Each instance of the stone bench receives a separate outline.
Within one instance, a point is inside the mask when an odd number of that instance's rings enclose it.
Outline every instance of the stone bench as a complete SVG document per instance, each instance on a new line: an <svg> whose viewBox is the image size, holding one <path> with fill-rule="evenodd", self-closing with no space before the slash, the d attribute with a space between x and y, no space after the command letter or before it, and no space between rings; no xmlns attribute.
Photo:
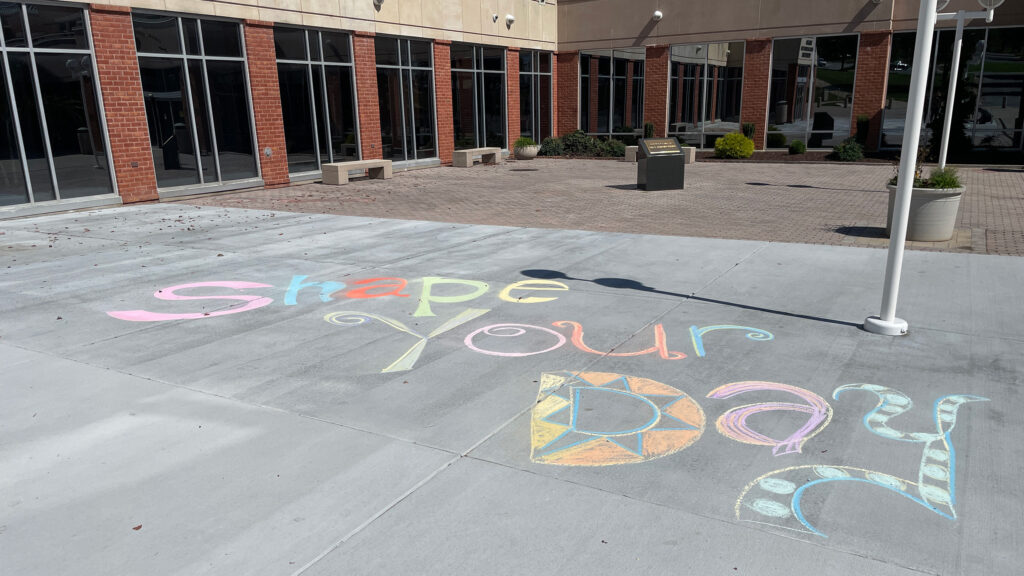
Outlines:
<svg viewBox="0 0 1024 576"><path fill-rule="evenodd" d="M637 160L638 146L626 146L625 150L624 161L629 162L636 162Z"/></svg>
<svg viewBox="0 0 1024 576"><path fill-rule="evenodd" d="M324 164L322 168L323 184L336 185L347 184L349 180L349 171L360 170L366 170L370 178L392 179L392 160L372 159Z"/></svg>
<svg viewBox="0 0 1024 576"><path fill-rule="evenodd" d="M497 147L486 147L484 148L478 148L454 151L453 156L453 166L458 167L471 167L475 156L480 156L482 163L502 164L503 160L501 149Z"/></svg>

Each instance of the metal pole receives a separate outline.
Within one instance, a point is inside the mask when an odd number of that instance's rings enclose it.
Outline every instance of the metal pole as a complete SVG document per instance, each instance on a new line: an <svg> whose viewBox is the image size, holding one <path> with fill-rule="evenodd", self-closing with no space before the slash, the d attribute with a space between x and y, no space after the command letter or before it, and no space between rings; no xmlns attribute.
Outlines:
<svg viewBox="0 0 1024 576"><path fill-rule="evenodd" d="M912 72L898 181L898 189L894 205L891 231L880 315L866 318L863 326L866 331L886 335L901 335L906 333L908 328L907 322L895 316L910 207L917 152L919 142L929 67L929 56L931 49L936 18L937 0L921 0Z"/></svg>
<svg viewBox="0 0 1024 576"><path fill-rule="evenodd" d="M947 156L949 139L958 77L964 24L964 11L959 11L957 15L957 25L950 70L950 76L947 94L946 105L938 164L940 170L945 168Z"/></svg>

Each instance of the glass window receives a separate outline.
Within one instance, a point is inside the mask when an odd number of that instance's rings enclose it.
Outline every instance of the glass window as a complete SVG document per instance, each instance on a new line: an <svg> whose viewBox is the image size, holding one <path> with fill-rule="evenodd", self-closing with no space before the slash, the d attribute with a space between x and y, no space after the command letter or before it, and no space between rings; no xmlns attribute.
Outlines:
<svg viewBox="0 0 1024 576"><path fill-rule="evenodd" d="M245 80L244 63L227 61L207 61L208 79L210 87L211 106L222 180L231 180L255 177L257 173L251 131L246 92L247 84Z"/></svg>
<svg viewBox="0 0 1024 576"><path fill-rule="evenodd" d="M1024 55L1024 29L997 28L988 30L977 113L975 124L975 146L989 148L1011 148L1020 150L1022 146L1022 131L1024 127Z"/></svg>
<svg viewBox="0 0 1024 576"><path fill-rule="evenodd" d="M461 44L452 44L453 70L452 74L454 141L455 149L459 150L480 147L506 147L505 106L506 76L504 70L505 49ZM460 67L456 70L454 65L456 61Z"/></svg>
<svg viewBox="0 0 1024 576"><path fill-rule="evenodd" d="M206 56L237 57L242 57L240 33L239 25L235 23L215 20L202 20L201 24L203 47Z"/></svg>
<svg viewBox="0 0 1024 576"><path fill-rule="evenodd" d="M521 50L520 55L520 135L529 137L538 143L551 136L551 92L550 53L527 50ZM545 71L544 61L548 63Z"/></svg>
<svg viewBox="0 0 1024 576"><path fill-rule="evenodd" d="M176 34L173 41L187 46L184 54L146 50L138 58L158 188L207 184L258 177L258 173L245 63L237 58L242 55L240 28L237 23L174 17L155 16L142 13L133 15L136 38L153 28L153 23L159 21L161 43L171 45L170 33ZM286 30L281 43L275 32L275 45L289 50L295 47ZM147 45L158 46L150 38Z"/></svg>
<svg viewBox="0 0 1024 576"><path fill-rule="evenodd" d="M614 134L633 136L643 124L643 83L645 48L630 48L616 51L601 50L588 52L585 58L581 58L581 109L585 101L587 108L581 111L581 129L592 134ZM543 66L550 71L549 54Z"/></svg>
<svg viewBox="0 0 1024 576"><path fill-rule="evenodd" d="M768 116L769 120L767 142L768 148L784 148L793 140L801 140L811 148L829 148L849 137L851 133L853 86L856 68L858 39L856 35L827 37L810 37L775 40L773 48Z"/></svg>
<svg viewBox="0 0 1024 576"><path fill-rule="evenodd" d="M136 48L138 53L154 53L181 54L180 34L178 28L178 19L174 17L137 13L132 15Z"/></svg>
<svg viewBox="0 0 1024 576"><path fill-rule="evenodd" d="M199 38L198 25L197 20L188 18L182 18L181 21L185 37L185 41L186 53L190 55L201 55Z"/></svg>
<svg viewBox="0 0 1024 576"><path fill-rule="evenodd" d="M139 57L139 65L147 117L150 129L150 141L158 184L162 186L173 186L199 183L199 178L194 151L194 141L186 107L183 65L180 60Z"/></svg>
<svg viewBox="0 0 1024 576"><path fill-rule="evenodd" d="M63 49L89 49L89 43L86 37L83 10L79 8L52 6L48 5L26 5L28 20L32 38L33 48Z"/></svg>
<svg viewBox="0 0 1024 576"><path fill-rule="evenodd" d="M400 40L377 36L375 43L378 56L384 55L384 62L402 62L400 67L377 60L378 102L381 120L382 150L383 156L397 161L437 157L433 96L434 92L431 50L431 42Z"/></svg>
<svg viewBox="0 0 1024 576"><path fill-rule="evenodd" d="M399 65L398 48L399 41L393 38L377 37L375 40L375 48L376 64L379 66L387 65L388 66L395 66Z"/></svg>
<svg viewBox="0 0 1024 576"><path fill-rule="evenodd" d="M6 49L0 58L0 205L14 205L113 193L113 189L91 49L85 30L85 14L81 8L46 5L24 5L3 1L0 5L0 20Z"/></svg>
<svg viewBox="0 0 1024 576"><path fill-rule="evenodd" d="M9 47L27 47L27 36L25 32L24 21L21 4L7 2L0 2L0 26L2 28L5 45Z"/></svg>
<svg viewBox="0 0 1024 576"><path fill-rule="evenodd" d="M314 113L311 97L311 87L309 67L302 64L288 64L278 63L279 82L289 173L314 171L318 169Z"/></svg>
<svg viewBox="0 0 1024 576"><path fill-rule="evenodd" d="M348 63L351 62L351 55L348 35L343 33L329 32L321 32L323 47L323 61L328 62Z"/></svg>
<svg viewBox="0 0 1024 576"><path fill-rule="evenodd" d="M303 44L294 44L290 50L279 51L278 73L290 173L314 172L320 170L323 163L354 160L360 157L356 124L354 77L347 33L275 28L275 39L282 30L292 39L297 38ZM323 61L306 58L306 37L310 47L323 45L325 57ZM286 63L281 60L299 60L303 63ZM286 57L301 53L302 57Z"/></svg>
<svg viewBox="0 0 1024 576"><path fill-rule="evenodd" d="M275 51L277 59L292 60L307 60L306 47L306 33L304 30L284 27L274 27L274 35Z"/></svg>
<svg viewBox="0 0 1024 576"><path fill-rule="evenodd" d="M13 85L14 98L18 111L18 119L21 129L26 160L29 172L29 178L35 202L57 199L53 186L48 161L41 117L38 108L32 75L30 57L28 53L9 53L8 58Z"/></svg>
<svg viewBox="0 0 1024 576"><path fill-rule="evenodd" d="M25 181L24 169L18 144L18 138L15 125L16 117L12 109L8 95L9 93L4 66L4 61L0 59L0 120L0 206L26 203L30 201Z"/></svg>
<svg viewBox="0 0 1024 576"><path fill-rule="evenodd" d="M65 54L36 54L40 91L46 116L51 154L58 187L62 198L69 198L111 193L112 189L104 149L104 144L93 78L91 59L89 55L70 57Z"/></svg>

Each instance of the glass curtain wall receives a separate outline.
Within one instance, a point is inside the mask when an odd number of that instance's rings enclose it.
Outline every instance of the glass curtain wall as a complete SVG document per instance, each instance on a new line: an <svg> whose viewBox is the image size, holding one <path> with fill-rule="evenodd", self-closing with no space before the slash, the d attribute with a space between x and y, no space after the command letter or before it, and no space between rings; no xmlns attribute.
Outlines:
<svg viewBox="0 0 1024 576"><path fill-rule="evenodd" d="M643 117L645 47L617 50L595 50L582 52L580 58L580 129L592 135L631 135L642 133Z"/></svg>
<svg viewBox="0 0 1024 576"><path fill-rule="evenodd" d="M258 171L254 148L255 139L249 100L248 80L240 26L233 22L207 20L155 14L133 13L133 26L158 188L209 184L257 178Z"/></svg>
<svg viewBox="0 0 1024 576"><path fill-rule="evenodd" d="M688 145L699 147L713 147L715 139L725 134L740 130L740 116L745 42L711 44L672 46L670 52L669 133Z"/></svg>
<svg viewBox="0 0 1024 576"><path fill-rule="evenodd" d="M521 50L519 55L520 91L520 132L522 136L531 138L538 143L552 136L552 54L548 52Z"/></svg>
<svg viewBox="0 0 1024 576"><path fill-rule="evenodd" d="M454 145L456 150L483 147L507 148L505 104L506 90L505 49L498 47L480 46L452 43L451 56Z"/></svg>
<svg viewBox="0 0 1024 576"><path fill-rule="evenodd" d="M378 93L383 158L399 161L433 158L437 157L435 121L432 42L377 36L375 41Z"/></svg>
<svg viewBox="0 0 1024 576"><path fill-rule="evenodd" d="M86 16L82 8L0 2L0 175L0 207L114 193Z"/></svg>
<svg viewBox="0 0 1024 576"><path fill-rule="evenodd" d="M794 38L774 40L773 46L768 121L767 148L785 148L792 140L801 140L810 148L830 148L850 136L851 130L853 96L859 39L857 35Z"/></svg>
<svg viewBox="0 0 1024 576"><path fill-rule="evenodd" d="M275 27L274 34L289 172L292 174L321 171L321 164L356 160L360 157L356 117L356 101L350 37L347 33L280 27Z"/></svg>
<svg viewBox="0 0 1024 576"><path fill-rule="evenodd" d="M963 38L956 102L953 113L954 122L950 140L950 157L976 148L1003 151L1021 151L1024 124L1024 28L992 28L988 29L965 29ZM893 34L881 147L898 149L902 144L916 32ZM938 31L930 61L931 68L921 138L922 145L928 145L934 133L939 133L945 109L955 30Z"/></svg>

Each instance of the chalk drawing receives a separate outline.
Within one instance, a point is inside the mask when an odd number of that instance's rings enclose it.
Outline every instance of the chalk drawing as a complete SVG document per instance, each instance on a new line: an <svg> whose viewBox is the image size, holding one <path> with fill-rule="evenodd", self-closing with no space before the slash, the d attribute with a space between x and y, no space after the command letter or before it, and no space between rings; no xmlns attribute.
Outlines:
<svg viewBox="0 0 1024 576"><path fill-rule="evenodd" d="M864 418L863 423L869 431L885 439L922 444L922 455L918 468L918 477L915 481L868 469L848 466L814 465L799 466L773 471L758 478L746 486L736 503L735 510L737 519L770 525L825 537L805 516L801 503L804 493L812 487L835 482L857 482L879 487L898 494L949 520L956 520L955 452L951 438L959 409L964 403L986 401L984 397L962 394L944 396L935 401L933 408L934 432L904 432L888 426L889 419L909 411L913 405L908 395L894 389L874 384L853 384L837 387L833 397L850 390L866 391L878 396L878 403Z"/></svg>
<svg viewBox="0 0 1024 576"><path fill-rule="evenodd" d="M193 296L179 295L175 291L206 287L217 287L237 290L272 287L271 285L251 282L231 281L211 281L178 285L159 290L153 296L162 300L175 301L221 300L246 302L245 306L205 312L180 313L175 314L151 312L144 310L108 311L107 315L122 320L140 322L152 322L178 320L199 319L240 313L266 306L272 303L274 299L253 295L219 295Z"/></svg>
<svg viewBox="0 0 1024 576"><path fill-rule="evenodd" d="M407 287L407 280L395 277L381 277L354 281L353 284L360 286L345 293L345 297L356 299L365 299L385 297L390 295L407 298L411 295L400 292ZM370 292L380 289L391 288L391 290L384 292Z"/></svg>
<svg viewBox="0 0 1024 576"><path fill-rule="evenodd" d="M776 391L791 394L803 400L807 404L800 404L780 402L769 402L746 405L732 409L722 414L715 423L718 431L725 436L743 443L773 447L772 453L776 456L801 452L803 444L826 427L832 418L832 408L822 397L805 389L785 384L757 381L746 381L727 384L715 389L706 396L710 398L723 399L746 393L760 391ZM791 411L808 414L808 419L800 428L783 440L777 440L755 431L748 426L747 419L752 415L771 411Z"/></svg>
<svg viewBox="0 0 1024 576"><path fill-rule="evenodd" d="M704 431L705 419L702 409L690 396L675 388L649 379L612 373L588 372L577 374L567 371L542 374L537 404L532 411L531 428L531 461L539 463L572 466L604 466L644 462L681 451L697 441Z"/></svg>
<svg viewBox="0 0 1024 576"><path fill-rule="evenodd" d="M774 339L774 336L769 332L756 328L742 326L728 325L715 325L700 328L696 326L691 326L690 330L693 346L698 357L705 357L706 353L704 343L703 336L709 332L724 330L734 330L747 331L746 338L757 341L769 341Z"/></svg>
<svg viewBox="0 0 1024 576"><path fill-rule="evenodd" d="M345 288L345 284L331 281L323 282L303 282L309 276L301 275L294 275L284 296L284 304L290 306L297 305L297 298L299 291L306 288L319 287L320 289L319 297L322 302L329 302L333 301L332 294Z"/></svg>
<svg viewBox="0 0 1024 576"><path fill-rule="evenodd" d="M645 355L657 352L660 358L671 360L683 359L687 357L684 353L668 350L667 339L663 325L658 323L654 328L655 345L648 349L632 352L603 352L592 349L585 344L583 340L584 329L580 323L572 321L556 321L551 324L557 327L572 327L571 342L580 350L588 353L618 357L628 357Z"/></svg>
<svg viewBox="0 0 1024 576"><path fill-rule="evenodd" d="M562 334L550 329L538 326L523 324L506 323L488 326L479 329L466 336L464 343L468 348L476 352L488 355L503 357L522 357L546 353L557 349L566 343L566 339ZM541 350L525 352L506 352L483 349L474 343L474 338L481 334L488 336L504 338L518 337L526 334L528 329L535 330L552 335L556 338L556 343L552 346Z"/></svg>
<svg viewBox="0 0 1024 576"><path fill-rule="evenodd" d="M483 315L490 311L485 309L474 309L470 308L463 311L425 336L408 327L400 321L376 314L354 311L341 311L328 314L323 319L332 324L346 326L362 325L372 319L420 339L394 362L382 370L382 373L397 372L411 370L424 350L429 340Z"/></svg>

